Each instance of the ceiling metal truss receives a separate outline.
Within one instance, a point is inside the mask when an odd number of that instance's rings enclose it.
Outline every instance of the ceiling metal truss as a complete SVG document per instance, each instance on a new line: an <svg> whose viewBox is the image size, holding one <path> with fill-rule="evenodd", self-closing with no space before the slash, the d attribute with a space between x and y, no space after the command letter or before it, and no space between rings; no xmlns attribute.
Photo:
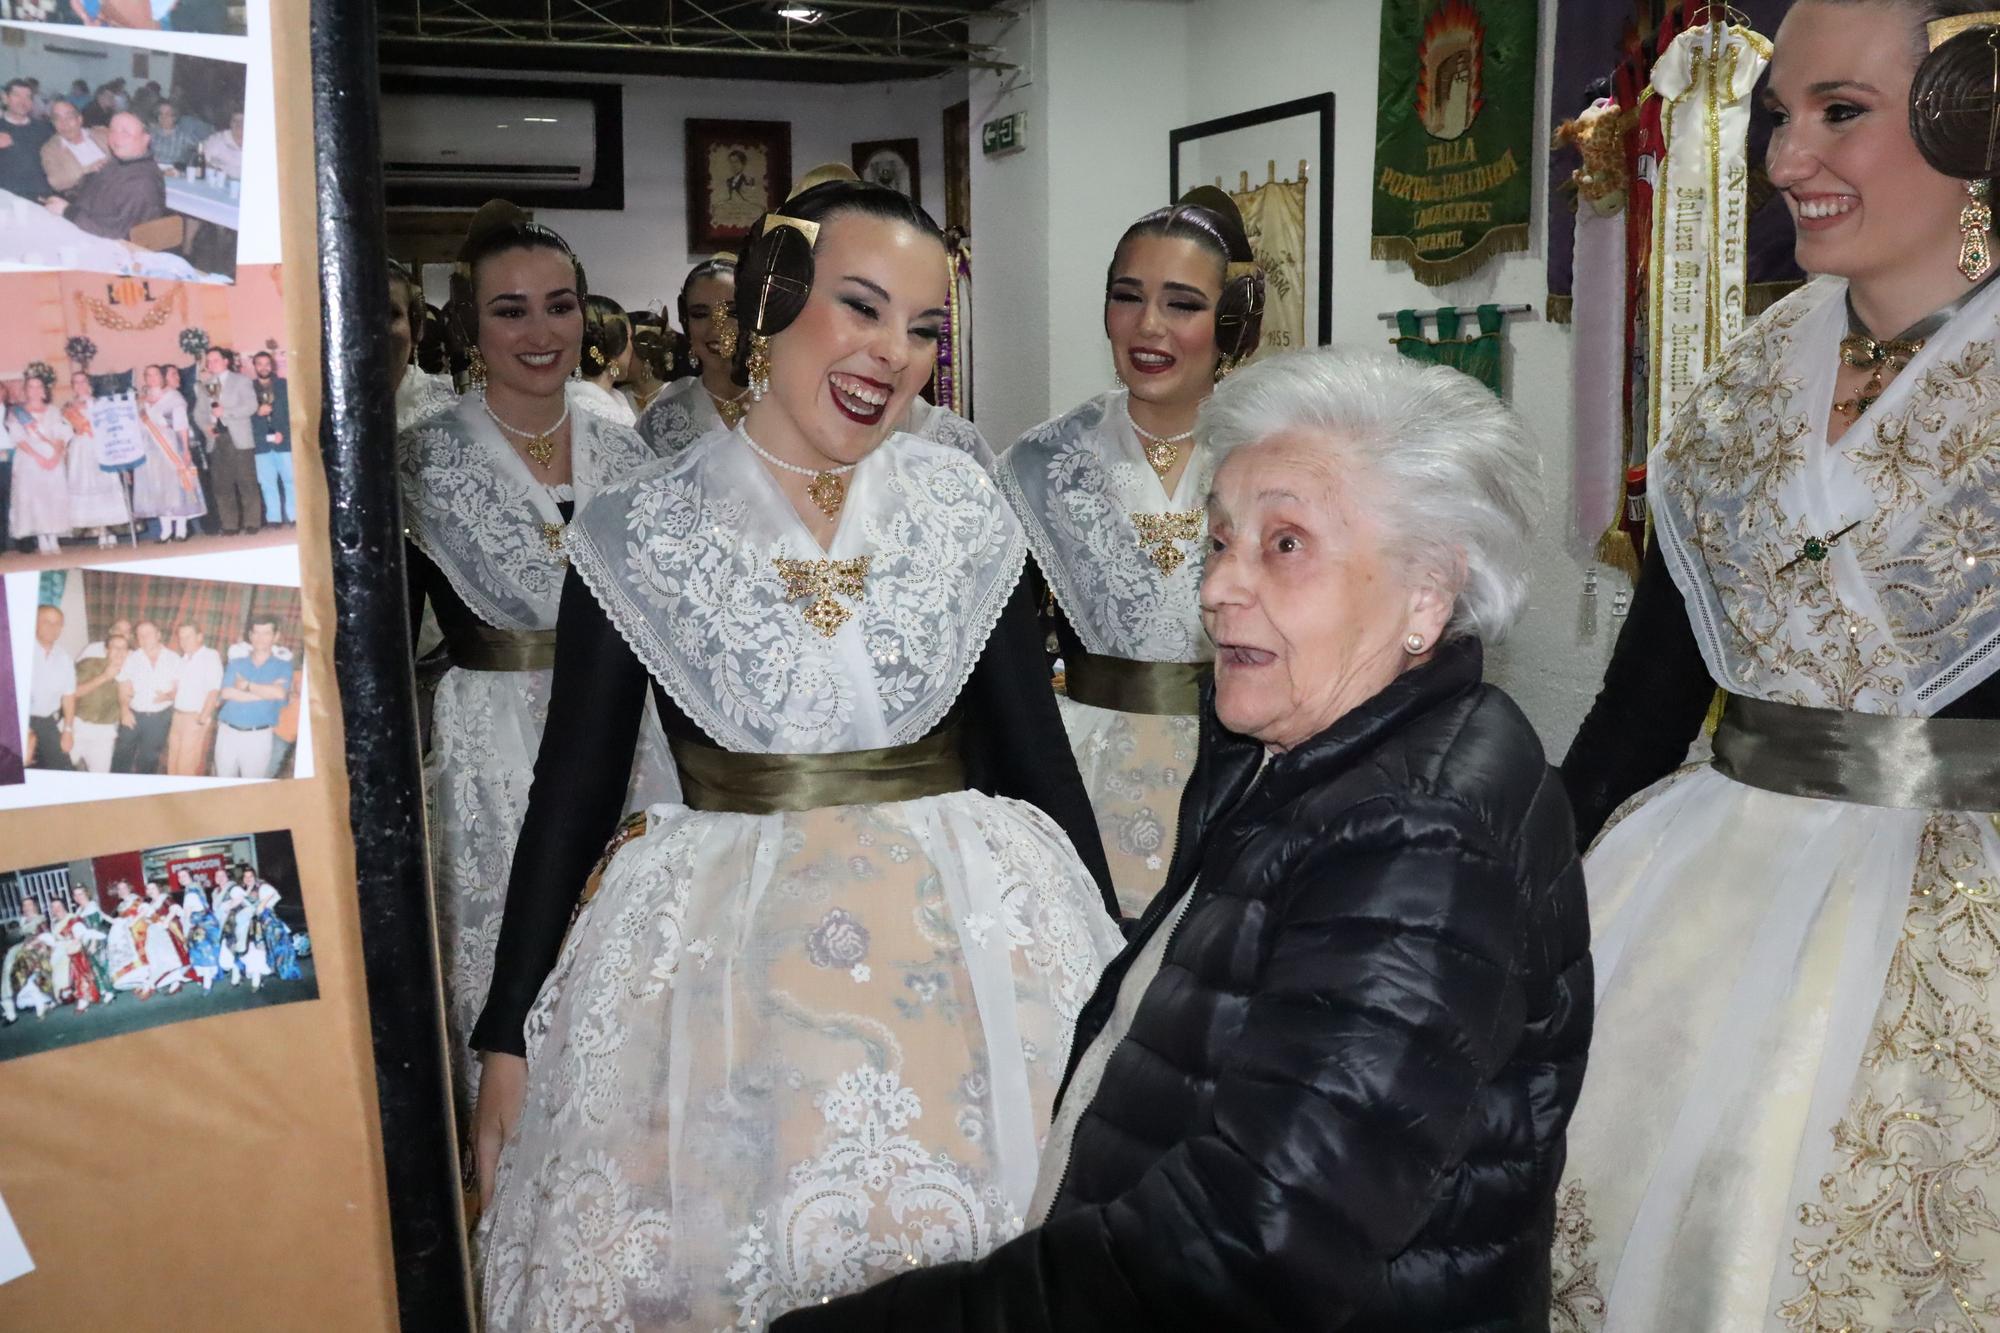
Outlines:
<svg viewBox="0 0 2000 1333"><path fill-rule="evenodd" d="M902 67L1011 70L1013 65L995 57L995 46L971 40L967 24L971 19L1016 17L1018 12L997 5L889 0L801 0L800 6L820 12L811 23L780 17L776 0L383 0L378 11L380 39L404 49L423 47L536 49L545 54L592 51Z"/></svg>

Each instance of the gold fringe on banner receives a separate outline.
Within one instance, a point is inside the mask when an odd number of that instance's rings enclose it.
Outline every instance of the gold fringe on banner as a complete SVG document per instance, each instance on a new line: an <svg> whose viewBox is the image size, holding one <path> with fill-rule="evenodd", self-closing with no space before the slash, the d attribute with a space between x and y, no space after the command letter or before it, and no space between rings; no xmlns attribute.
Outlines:
<svg viewBox="0 0 2000 1333"><path fill-rule="evenodd" d="M1546 322L1567 325L1573 323L1574 309L1574 300L1573 295L1550 293L1547 298L1545 313Z"/></svg>
<svg viewBox="0 0 2000 1333"><path fill-rule="evenodd" d="M1628 534L1617 526L1613 526L1599 540L1595 556L1599 562L1620 569L1634 584L1639 577L1641 569L1640 557Z"/></svg>
<svg viewBox="0 0 2000 1333"><path fill-rule="evenodd" d="M185 284L177 284L171 294L154 302L146 314L138 320L131 320L112 308L102 299L87 297L80 291L74 294L80 318L86 322L93 316L100 327L119 332L142 332L158 328L168 320L177 308L185 309Z"/></svg>
<svg viewBox="0 0 2000 1333"><path fill-rule="evenodd" d="M1406 263L1417 280L1427 286L1440 286L1469 276L1496 255L1529 251L1530 246L1530 230L1527 224L1510 224L1492 229L1473 247L1447 260L1426 260L1416 254L1413 238L1405 236L1377 236L1371 240L1371 259L1391 261L1400 260Z"/></svg>

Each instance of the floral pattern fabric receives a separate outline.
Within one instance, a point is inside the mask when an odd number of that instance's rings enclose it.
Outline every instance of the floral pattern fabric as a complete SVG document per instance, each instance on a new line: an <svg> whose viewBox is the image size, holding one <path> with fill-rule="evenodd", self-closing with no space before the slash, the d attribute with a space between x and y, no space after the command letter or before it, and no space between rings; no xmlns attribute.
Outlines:
<svg viewBox="0 0 2000 1333"><path fill-rule="evenodd" d="M1199 621L1199 587L1206 556L1206 524L1180 546L1184 560L1165 572L1134 525L1133 514L1175 514L1202 511L1214 469L1213 457L1199 443L1171 497L1148 465L1125 406L1126 393L1118 391L1094 399L1029 433L1004 453L999 470L1002 487L1027 531L1030 547L1063 612L1090 652L1144 662L1199 662L1213 656Z"/></svg>
<svg viewBox="0 0 2000 1333"><path fill-rule="evenodd" d="M2000 830L1990 812L1893 809L1751 789L1704 767L1660 782L1604 834L1588 858L1598 1005L1591 1069L1573 1122L1554 1261L1555 1329L1745 1328L1812 1333L1968 1333L2000 1318L2000 1217L1995 1216L2000 943ZM1659 535L1711 672L1729 690L1782 703L1927 717L1992 673L2000 618L2000 462L1985 443L2000 407L2000 287L1975 296L1834 445L1825 440L1845 319L1842 283L1823 279L1776 306L1729 348L1654 454ZM1808 536L1830 545L1821 560L1804 554Z"/></svg>
<svg viewBox="0 0 2000 1333"><path fill-rule="evenodd" d="M1120 938L1070 843L1042 812L1020 802L963 792L899 802L756 816L655 806L648 831L617 851L527 1020L528 1090L519 1131L503 1152L494 1201L480 1223L481 1286L489 1328L760 1329L777 1314L920 1264L976 1257L1020 1230L1075 1019ZM1020 573L1025 547L989 479L961 455L909 436L894 436L855 471L831 556L871 559L854 615L829 639L808 626L769 561L806 558L809 537L751 452L720 437L665 469L607 493L581 515L570 549L612 618L673 699L726 747L751 752L836 752L906 743L930 732L952 707Z"/></svg>
<svg viewBox="0 0 2000 1333"><path fill-rule="evenodd" d="M453 668L440 680L435 697L431 748L425 759L425 781L451 1047L463 1114L476 1094L477 1066L464 1042L486 999L516 836L521 826L547 709L551 671L479 672ZM446 412L433 413L399 439L405 522L409 537L441 570L474 613L499 628L520 631L553 630L566 566L544 536L544 524L561 521L561 512L485 415L475 395ZM586 415L572 425L572 467L576 495L583 500L606 482L656 462L634 433ZM679 792L649 703L630 800L635 809Z"/></svg>
<svg viewBox="0 0 2000 1333"><path fill-rule="evenodd" d="M956 699L1017 581L1026 558L1021 532L987 476L963 456L908 435L893 435L849 474L847 499L830 547L823 552L740 432L609 490L580 513L566 544L576 567L636 653L690 718L722 747L746 752L831 752L908 744L932 731ZM792 597L778 563L818 558L869 561L860 597L830 635Z"/></svg>

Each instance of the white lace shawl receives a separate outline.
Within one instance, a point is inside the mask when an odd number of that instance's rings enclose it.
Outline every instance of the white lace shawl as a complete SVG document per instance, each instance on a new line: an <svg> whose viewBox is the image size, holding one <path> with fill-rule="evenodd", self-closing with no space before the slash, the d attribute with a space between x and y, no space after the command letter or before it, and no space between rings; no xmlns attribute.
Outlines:
<svg viewBox="0 0 2000 1333"><path fill-rule="evenodd" d="M1213 656L1199 617L1199 587L1207 549L1205 504L1214 469L1213 455L1200 442L1171 497L1145 459L1120 390L1094 398L1063 416L1031 430L1001 456L999 485L1023 522L1032 551L1061 608L1089 652L1143 661L1200 662ZM1199 536L1173 543L1185 560L1170 572L1163 572L1139 537L1132 514L1200 513Z"/></svg>
<svg viewBox="0 0 2000 1333"><path fill-rule="evenodd" d="M467 394L451 411L433 416L400 436L398 449L405 535L440 569L467 606L485 622L503 630L532 631L553 629L566 566L545 535L547 526L564 523L556 502L486 415L480 396ZM571 469L579 506L604 485L658 462L635 433L589 414L575 414L571 426Z"/></svg>
<svg viewBox="0 0 2000 1333"><path fill-rule="evenodd" d="M607 389L591 381L571 381L566 386L566 397L572 407L628 428L636 427L636 414L631 404L625 397L613 390Z"/></svg>
<svg viewBox="0 0 2000 1333"><path fill-rule="evenodd" d="M910 435L894 434L848 475L848 495L829 549L823 552L739 431L606 490L580 512L566 539L571 560L620 632L670 697L718 744L735 752L832 753L909 744L934 729L956 700L1020 577L1026 550L1021 531L988 476L962 455ZM827 638L803 614L813 597L792 599L774 561L865 558L870 561L861 596L835 598L852 616Z"/></svg>
<svg viewBox="0 0 2000 1333"><path fill-rule="evenodd" d="M908 422L908 432L967 454L991 475L997 475L998 465L996 456L982 435L972 423L949 409L919 398L913 403Z"/></svg>
<svg viewBox="0 0 2000 1333"><path fill-rule="evenodd" d="M1981 293L1941 329L1834 446L1825 439L1846 322L1844 281L1822 278L1777 304L1728 347L1653 453L1649 469L1658 537L1711 674L1729 691L1794 704L1911 716L1930 716L1994 671L2000 645L2000 450L1992 445L2000 417L2000 282ZM1822 562L1798 558L1807 537L1824 538L1850 528Z"/></svg>
<svg viewBox="0 0 2000 1333"><path fill-rule="evenodd" d="M414 366L407 370L395 394L398 432L405 431L456 405L458 400L448 376L429 374Z"/></svg>
<svg viewBox="0 0 2000 1333"><path fill-rule="evenodd" d="M699 377L687 377L669 384L638 417L636 429L660 458L677 457L697 440L710 433L725 430L724 425L709 396L703 389Z"/></svg>

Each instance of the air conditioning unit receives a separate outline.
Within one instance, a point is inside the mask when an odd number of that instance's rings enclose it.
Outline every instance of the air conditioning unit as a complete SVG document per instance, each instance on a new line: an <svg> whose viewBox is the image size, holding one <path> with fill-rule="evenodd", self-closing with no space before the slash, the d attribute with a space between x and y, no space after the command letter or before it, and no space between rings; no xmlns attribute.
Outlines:
<svg viewBox="0 0 2000 1333"><path fill-rule="evenodd" d="M391 206L465 207L499 196L526 207L623 208L621 89L617 86L425 78L385 75L380 105L385 187Z"/></svg>

